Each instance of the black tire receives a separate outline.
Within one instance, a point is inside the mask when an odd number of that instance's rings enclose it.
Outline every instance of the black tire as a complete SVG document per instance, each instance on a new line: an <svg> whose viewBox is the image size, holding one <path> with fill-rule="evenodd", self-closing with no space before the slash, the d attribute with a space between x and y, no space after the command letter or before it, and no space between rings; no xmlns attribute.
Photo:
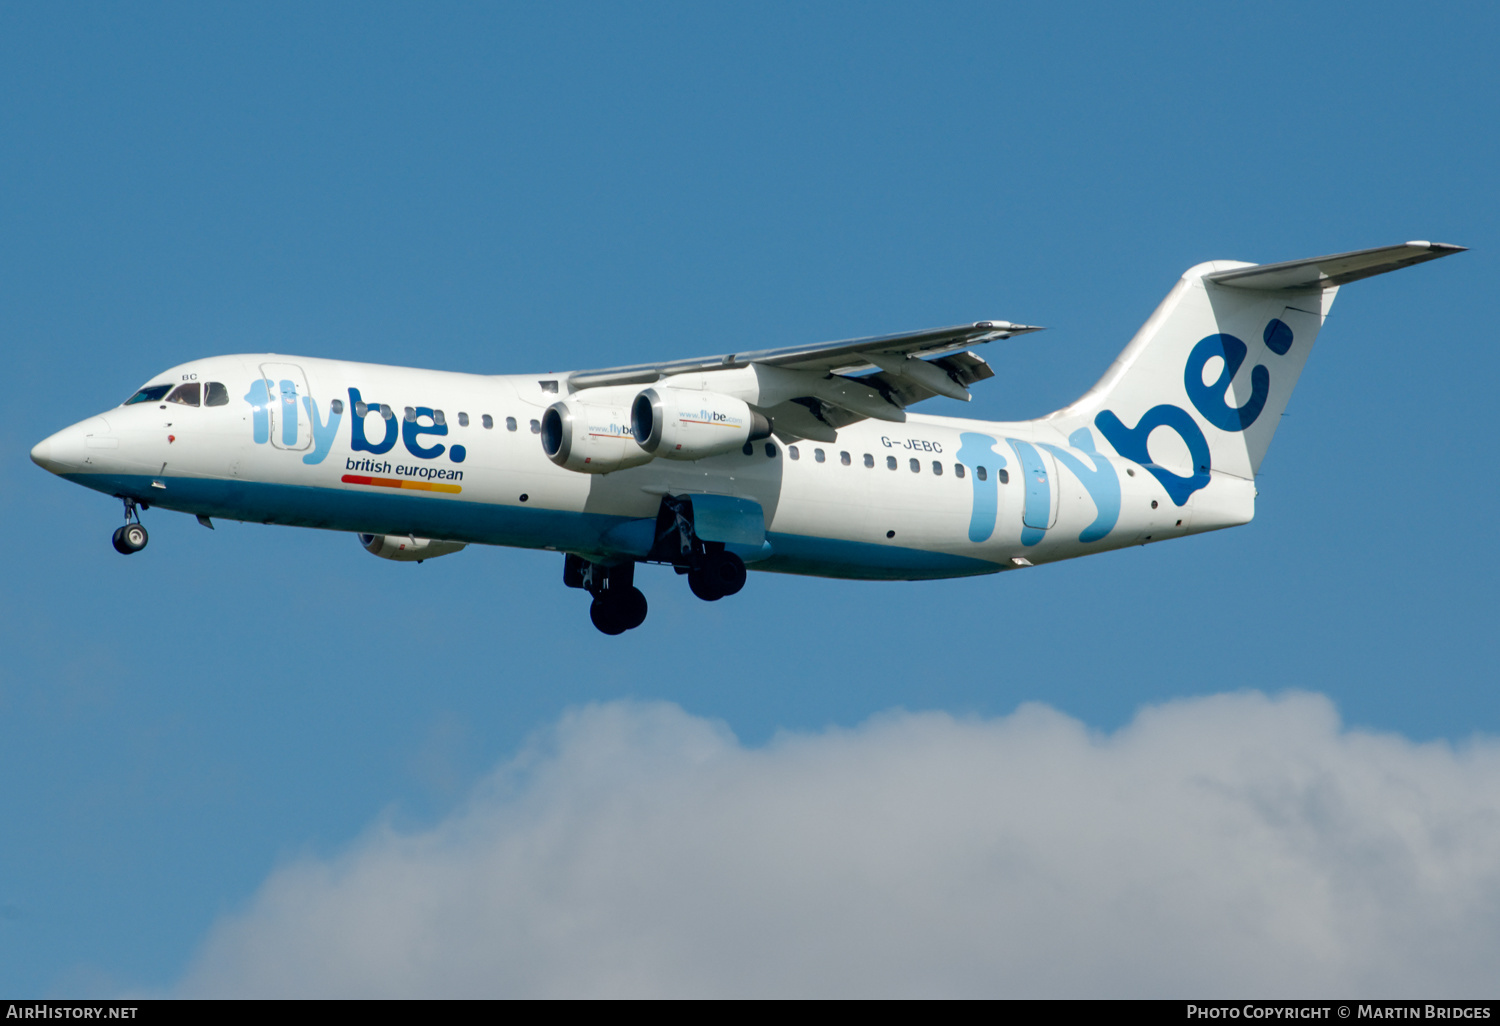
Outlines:
<svg viewBox="0 0 1500 1026"><path fill-rule="evenodd" d="M144 527L136 522L122 526L115 531L112 539L115 549L122 554L132 554L145 548L149 540L149 536Z"/></svg>
<svg viewBox="0 0 1500 1026"><path fill-rule="evenodd" d="M709 568L722 595L731 596L743 589L747 579L747 572L743 561L735 554L728 552L720 552L715 555Z"/></svg>
<svg viewBox="0 0 1500 1026"><path fill-rule="evenodd" d="M645 620L648 613L648 603L643 593L638 588L632 587L617 598L620 616L627 629L634 629L640 626Z"/></svg>
<svg viewBox="0 0 1500 1026"><path fill-rule="evenodd" d="M624 633L628 628L620 603L610 601L602 598L595 598L590 607L590 618L596 628L602 633L612 636Z"/></svg>
<svg viewBox="0 0 1500 1026"><path fill-rule="evenodd" d="M688 581L691 591L699 598L705 601L717 601L723 597L723 593L718 587L716 579L703 567L692 569L688 574Z"/></svg>

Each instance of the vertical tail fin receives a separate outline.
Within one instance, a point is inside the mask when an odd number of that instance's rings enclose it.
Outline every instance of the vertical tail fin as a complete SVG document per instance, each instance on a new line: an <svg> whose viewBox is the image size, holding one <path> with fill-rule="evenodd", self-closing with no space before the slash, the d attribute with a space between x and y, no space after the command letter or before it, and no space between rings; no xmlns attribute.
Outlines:
<svg viewBox="0 0 1500 1026"><path fill-rule="evenodd" d="M1269 265L1222 261L1200 264L1187 271L1102 378L1083 398L1046 418L1066 434L1084 425L1096 430L1120 456L1148 467L1179 506L1210 481L1210 470L1251 480L1256 474L1319 331L1341 284L1462 251L1462 247L1413 241L1403 245Z"/></svg>

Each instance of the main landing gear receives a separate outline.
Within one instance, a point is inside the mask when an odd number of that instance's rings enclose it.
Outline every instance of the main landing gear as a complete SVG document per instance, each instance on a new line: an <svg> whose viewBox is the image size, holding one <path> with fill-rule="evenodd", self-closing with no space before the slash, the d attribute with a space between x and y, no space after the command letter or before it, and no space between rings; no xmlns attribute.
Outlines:
<svg viewBox="0 0 1500 1026"><path fill-rule="evenodd" d="M679 575L686 575L691 592L704 601L714 601L738 593L745 586L747 574L744 562L721 543L702 541L695 532L691 498L665 496L659 511L654 542L645 561L672 565ZM565 556L564 583L569 587L583 589L595 596L590 609L591 620L602 633L615 636L643 624L647 614L647 599L633 584L636 561L628 560L612 566L591 562L579 555L569 554Z"/></svg>
<svg viewBox="0 0 1500 1026"><path fill-rule="evenodd" d="M633 586L635 564L632 560L613 566L592 563L578 556L570 554L565 557L564 582L567 586L587 590L594 596L590 609L590 617L595 627L606 635L618 635L643 623L649 611L645 595Z"/></svg>
<svg viewBox="0 0 1500 1026"><path fill-rule="evenodd" d="M743 588L747 578L747 573L744 563L738 556L725 551L705 552L697 565L687 570L689 587L698 598L707 601L716 601L724 597L736 594Z"/></svg>
<svg viewBox="0 0 1500 1026"><path fill-rule="evenodd" d="M112 539L113 547L122 554L129 555L140 551L145 548L149 540L148 533L140 521L137 504L134 499L124 498L126 524L115 530ZM142 503L139 508L150 508Z"/></svg>
<svg viewBox="0 0 1500 1026"><path fill-rule="evenodd" d="M702 541L696 533L691 497L665 495L659 510L656 528L656 540L651 553L652 559L673 564L678 573L687 575L690 589L701 600L714 601L738 593L746 582L746 568L739 556L726 551L722 543Z"/></svg>

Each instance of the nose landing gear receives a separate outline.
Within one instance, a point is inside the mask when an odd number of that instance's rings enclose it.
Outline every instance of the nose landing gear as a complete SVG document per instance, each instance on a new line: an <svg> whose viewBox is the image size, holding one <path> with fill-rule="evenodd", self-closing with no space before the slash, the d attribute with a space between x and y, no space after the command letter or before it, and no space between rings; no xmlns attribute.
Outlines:
<svg viewBox="0 0 1500 1026"><path fill-rule="evenodd" d="M138 509L136 501L130 498L124 498L126 524L116 529L112 538L112 543L117 552L127 555L138 552L145 548L149 540L148 533L140 521Z"/></svg>

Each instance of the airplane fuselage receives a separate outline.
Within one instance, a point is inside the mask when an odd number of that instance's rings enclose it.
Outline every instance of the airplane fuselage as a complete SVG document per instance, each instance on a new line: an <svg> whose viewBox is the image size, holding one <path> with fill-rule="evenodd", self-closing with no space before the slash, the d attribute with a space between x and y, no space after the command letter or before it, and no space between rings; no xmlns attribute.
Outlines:
<svg viewBox="0 0 1500 1026"><path fill-rule="evenodd" d="M927 579L988 573L1245 523L1253 512L1253 483L1226 475L1179 507L1143 467L1077 446L1044 421L1009 423L909 414L904 423L866 421L840 429L836 443L767 438L725 455L685 463L664 459L606 474L575 473L549 461L538 438L543 410L567 390L567 375L487 376L268 354L216 357L181 365L151 380L159 386L198 382L203 403L211 383L225 386L218 406L139 400L73 426L44 442L49 468L100 492L209 518L572 552L599 560L644 557L649 546L630 525L655 522L663 494L732 496L752 501L764 512L764 540L736 548L750 569L848 578Z"/></svg>
<svg viewBox="0 0 1500 1026"><path fill-rule="evenodd" d="M1339 290L1348 283L1461 252L1462 246L1416 241L1275 264L1211 261L1188 268L1093 388L1062 410L1022 423L912 414L910 405L938 395L961 399L993 373L972 347L1032 335L1038 327L994 319L896 334L556 374L485 376L270 354L214 357L160 374L119 407L60 432L35 446L31 458L53 473L123 500L126 520L112 538L119 553L139 552L149 541L138 511L150 505L199 516L353 532L368 551L387 559L418 562L478 543L563 552L563 583L591 594L590 618L607 635L642 625L648 601L633 580L638 563L671 564L699 598L715 602L744 588L747 569L843 578L912 580L994 573L1246 523L1254 517L1256 474Z"/></svg>

